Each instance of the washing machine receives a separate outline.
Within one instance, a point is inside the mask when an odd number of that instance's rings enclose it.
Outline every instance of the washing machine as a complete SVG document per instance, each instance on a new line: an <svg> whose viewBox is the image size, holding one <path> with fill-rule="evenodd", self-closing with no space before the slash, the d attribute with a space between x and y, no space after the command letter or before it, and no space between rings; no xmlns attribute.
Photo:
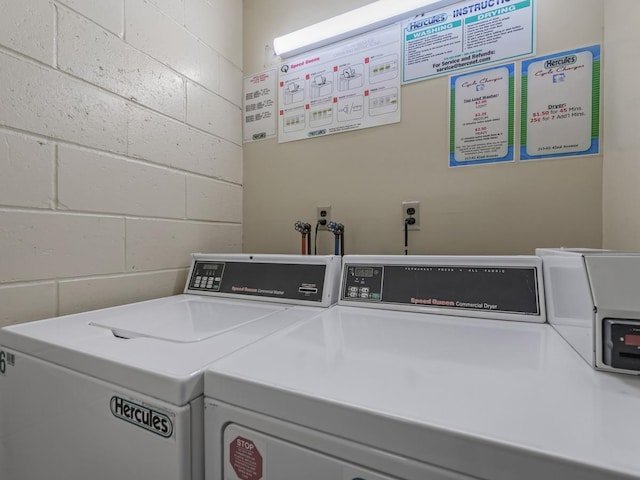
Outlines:
<svg viewBox="0 0 640 480"><path fill-rule="evenodd" d="M337 301L341 260L334 256L251 255L232 254L224 255L194 254L184 294L127 305L8 327L0 330L0 478L8 480L36 480L43 479L78 480L153 479L190 480L204 478L203 441L203 374L206 366L283 328L317 315Z"/></svg>
<svg viewBox="0 0 640 480"><path fill-rule="evenodd" d="M343 262L339 304L312 320L287 327L255 345L231 355L214 364L205 374L205 451L207 480L326 480L452 480L475 479L508 480L615 480L640 478L640 415L640 384L636 377L600 372L590 367L546 321L546 313L541 258L535 256L509 257L385 257L345 256Z"/></svg>

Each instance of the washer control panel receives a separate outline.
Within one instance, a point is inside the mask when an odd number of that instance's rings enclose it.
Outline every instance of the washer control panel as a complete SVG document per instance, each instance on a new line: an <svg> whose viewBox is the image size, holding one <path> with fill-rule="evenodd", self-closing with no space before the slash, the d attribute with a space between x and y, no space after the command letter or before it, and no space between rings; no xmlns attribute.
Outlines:
<svg viewBox="0 0 640 480"><path fill-rule="evenodd" d="M212 291L219 291L221 283L225 265L223 262L196 262L193 271L190 284L190 288L199 290Z"/></svg>
<svg viewBox="0 0 640 480"><path fill-rule="evenodd" d="M187 290L192 293L213 294L218 293L227 295L242 296L267 297L294 300L314 301L321 302L323 298L326 268L326 264L261 262L257 261L232 261L196 260L193 266Z"/></svg>

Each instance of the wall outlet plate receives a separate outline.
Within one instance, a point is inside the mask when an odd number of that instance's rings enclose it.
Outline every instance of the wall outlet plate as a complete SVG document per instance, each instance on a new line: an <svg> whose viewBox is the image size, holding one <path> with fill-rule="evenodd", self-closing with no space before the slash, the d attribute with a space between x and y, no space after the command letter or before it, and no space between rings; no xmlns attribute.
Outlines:
<svg viewBox="0 0 640 480"><path fill-rule="evenodd" d="M318 230L327 230L327 225L331 220L331 205L317 205L317 212L316 216L317 222L324 220L324 225L318 223Z"/></svg>
<svg viewBox="0 0 640 480"><path fill-rule="evenodd" d="M408 218L412 218L416 221L412 224L408 224L408 230L420 230L420 201L402 201L402 229L404 230L405 226L405 222Z"/></svg>

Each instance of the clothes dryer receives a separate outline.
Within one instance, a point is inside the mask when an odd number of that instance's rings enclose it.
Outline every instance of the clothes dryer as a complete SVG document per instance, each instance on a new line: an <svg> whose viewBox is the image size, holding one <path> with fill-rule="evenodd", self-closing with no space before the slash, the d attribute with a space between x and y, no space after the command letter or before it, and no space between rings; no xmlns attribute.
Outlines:
<svg viewBox="0 0 640 480"><path fill-rule="evenodd" d="M194 254L184 294L122 306L8 327L0 331L0 478L15 480L61 479L68 480L160 479L183 480L201 479L204 475L203 444L203 371L212 362L272 334L280 329L316 315L337 301L341 258L332 256L255 255L218 255Z"/></svg>
<svg viewBox="0 0 640 480"><path fill-rule="evenodd" d="M340 303L314 319L283 329L262 342L231 355L214 364L205 375L206 480L284 480L293 479L388 480L519 479L605 480L640 479L637 406L640 402L640 384L637 379L595 371L547 324L540 257L370 257L348 256L344 258Z"/></svg>

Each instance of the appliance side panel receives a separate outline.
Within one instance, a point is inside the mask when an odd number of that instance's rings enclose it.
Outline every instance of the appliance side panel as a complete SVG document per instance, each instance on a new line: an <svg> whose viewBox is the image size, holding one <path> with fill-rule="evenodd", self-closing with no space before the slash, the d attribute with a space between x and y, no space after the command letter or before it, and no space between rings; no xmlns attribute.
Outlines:
<svg viewBox="0 0 640 480"><path fill-rule="evenodd" d="M118 478L142 478L191 480L191 460L189 452L191 438L189 405L177 407L54 365L0 346L4 358L10 359L0 376L0 478L42 480L54 478L69 480L112 480Z"/></svg>
<svg viewBox="0 0 640 480"><path fill-rule="evenodd" d="M192 480L203 480L205 467L204 461L204 396L199 396L190 403L191 425L191 476Z"/></svg>
<svg viewBox="0 0 640 480"><path fill-rule="evenodd" d="M606 255L585 255L585 263L589 276L589 280L593 293L596 306L601 309L636 312L640 312L640 295L638 295L638 285L640 285L640 255Z"/></svg>
<svg viewBox="0 0 640 480"><path fill-rule="evenodd" d="M561 335L590 365L594 366L594 304L583 256L566 254L568 255L543 255L543 269L548 321Z"/></svg>
<svg viewBox="0 0 640 480"><path fill-rule="evenodd" d="M325 281L325 298L323 298L322 306L327 307L337 303L339 299L340 285L342 266L342 261L341 257L336 256L328 263Z"/></svg>

